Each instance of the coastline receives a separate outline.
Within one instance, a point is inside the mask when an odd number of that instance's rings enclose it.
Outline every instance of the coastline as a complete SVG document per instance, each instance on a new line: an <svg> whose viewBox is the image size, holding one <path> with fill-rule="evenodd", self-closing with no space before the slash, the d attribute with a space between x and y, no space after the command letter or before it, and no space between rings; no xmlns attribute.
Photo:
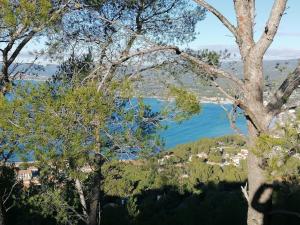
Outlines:
<svg viewBox="0 0 300 225"><path fill-rule="evenodd" d="M229 99L221 97L199 97L198 100L200 104L211 104L226 105L233 104L233 102ZM165 97L165 98L161 96L140 96L141 98L148 99L155 99L159 101L167 101L171 102L175 101L175 98L173 97ZM136 97L135 95L134 97Z"/></svg>
<svg viewBox="0 0 300 225"><path fill-rule="evenodd" d="M209 104L228 105L233 104L233 103L230 99L223 97L198 97L198 100L200 104ZM138 98L140 97L146 99L155 99L159 101L167 101L171 102L175 101L175 98L173 97L167 97L155 95L151 95L147 96L147 95L142 96L144 95L137 96L139 95L133 95L133 98ZM38 79L37 77L33 76L26 76L21 79L17 79L20 80L27 81L44 82L48 79L45 78L49 78L47 76L43 76Z"/></svg>

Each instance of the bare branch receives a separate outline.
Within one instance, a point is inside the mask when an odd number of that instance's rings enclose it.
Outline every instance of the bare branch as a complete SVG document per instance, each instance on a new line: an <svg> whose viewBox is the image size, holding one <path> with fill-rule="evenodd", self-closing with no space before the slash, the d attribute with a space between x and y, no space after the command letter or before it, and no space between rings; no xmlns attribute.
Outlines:
<svg viewBox="0 0 300 225"><path fill-rule="evenodd" d="M238 38L237 31L234 25L232 25L228 19L221 13L216 9L205 1L203 0L193 0L207 10L209 11L217 17L228 29L234 36L237 40Z"/></svg>
<svg viewBox="0 0 300 225"><path fill-rule="evenodd" d="M101 81L98 86L97 91L98 92L102 89L106 81L110 74L110 71L112 66L110 66L107 70L106 74L104 75Z"/></svg>
<svg viewBox="0 0 300 225"><path fill-rule="evenodd" d="M264 33L262 35L257 43L255 47L257 52L260 57L262 57L270 46L278 30L279 25L282 17L286 8L287 0L276 0L273 5L269 18L265 27Z"/></svg>
<svg viewBox="0 0 300 225"><path fill-rule="evenodd" d="M7 201L8 201L11 196L14 189L19 182L17 180L12 186L9 193L8 193L6 197L3 201L3 205L5 205Z"/></svg>
<svg viewBox="0 0 300 225"><path fill-rule="evenodd" d="M150 66L137 69L135 72L125 74L125 77L129 79L130 80L131 80L139 73L141 73L147 71L154 70L158 68L163 67L165 65L171 64L171 62L165 61L159 64L155 64Z"/></svg>
<svg viewBox="0 0 300 225"><path fill-rule="evenodd" d="M242 192L247 201L248 205L250 201L249 199L248 190L247 192L248 186L247 182L244 187L242 185L241 188Z"/></svg>
<svg viewBox="0 0 300 225"><path fill-rule="evenodd" d="M230 80L236 84L238 88L244 89L244 83L239 79L232 74L216 67L214 66L208 65L208 64L193 56L180 50L178 47L174 46L156 46L145 50L136 52L123 57L118 60L114 62L113 61L111 66L116 66L121 64L134 57L140 56L157 52L162 51L168 51L172 50L176 52L176 54L189 61L195 64L203 70L212 76L216 75Z"/></svg>
<svg viewBox="0 0 300 225"><path fill-rule="evenodd" d="M230 100L234 103L235 101L236 103L236 99L227 93L215 80L213 80L210 82L214 85L215 85L216 88Z"/></svg>
<svg viewBox="0 0 300 225"><path fill-rule="evenodd" d="M286 103L293 92L293 91L299 87L300 83L300 60L297 68L296 68L294 72L289 75L283 82L278 89L274 94L267 106L267 110L274 115L280 113L282 106Z"/></svg>
<svg viewBox="0 0 300 225"><path fill-rule="evenodd" d="M139 33L134 32L129 28L126 25L120 24L119 25L129 32L134 36L134 41L136 37L143 37L143 40L155 46L150 49L145 50L136 52L131 54L127 51L124 56L124 53L120 59L112 63L111 67L115 67L121 64L134 57L145 55L160 51L174 50L178 56L179 54L183 58L188 60L194 63L199 67L209 74L214 75L228 79L232 81L236 84L239 89L244 89L244 83L234 75L230 73L213 66L211 66L197 58L192 56L187 53L181 51L178 47L174 46L161 46L157 45L143 36ZM230 30L235 34L236 38L238 38L237 34L236 29L223 15L214 8L204 1L200 0L194 0L199 4L207 7L207 11L209 8L224 24ZM118 24L118 22L119 21L110 20L106 18L99 16L99 18L111 24ZM87 79L94 77L94 72L92 72ZM99 70L99 67L94 70L96 71ZM108 80L110 79L105 78ZM99 85L98 88L99 90Z"/></svg>
<svg viewBox="0 0 300 225"><path fill-rule="evenodd" d="M21 51L25 46L33 37L38 31L36 31L34 30L30 32L18 45L12 54L7 62L7 66L9 67L14 61Z"/></svg>
<svg viewBox="0 0 300 225"><path fill-rule="evenodd" d="M245 137L245 136L241 131L236 125L236 120L235 113L233 113L237 110L237 106L235 105L233 105L232 109L229 113L228 109L222 104L220 102L219 104L221 107L225 112L230 123L231 128L240 136Z"/></svg>
<svg viewBox="0 0 300 225"><path fill-rule="evenodd" d="M84 194L81 183L79 179L75 179L75 187L78 193L80 199L80 203L81 203L83 209L83 213L86 218L88 218L87 207L87 206Z"/></svg>
<svg viewBox="0 0 300 225"><path fill-rule="evenodd" d="M238 88L243 89L244 89L244 83L238 78L232 74L214 66L209 65L206 63L195 57L190 55L190 54L180 51L178 48L174 48L174 49L178 55L179 55L183 58L184 58L194 63L198 66L203 70L212 76L217 75L218 77L222 77L230 80L236 84Z"/></svg>

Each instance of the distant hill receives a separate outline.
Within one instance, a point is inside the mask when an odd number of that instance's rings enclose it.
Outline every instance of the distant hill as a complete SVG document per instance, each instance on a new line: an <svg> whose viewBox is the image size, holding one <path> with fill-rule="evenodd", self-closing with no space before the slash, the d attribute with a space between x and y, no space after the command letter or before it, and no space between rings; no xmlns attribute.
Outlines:
<svg viewBox="0 0 300 225"><path fill-rule="evenodd" d="M17 64L13 64L10 68L10 70L13 74L18 73L26 74L24 79L41 80L46 80L54 74L58 69L58 65L54 64L43 65L24 63L15 63ZM0 63L0 68L1 70L2 66Z"/></svg>
<svg viewBox="0 0 300 225"><path fill-rule="evenodd" d="M268 60L264 61L264 73L272 80L276 80L285 78L286 74L289 72L293 71L296 67L298 63L298 59L294 59L292 60ZM243 70L241 61L235 61L233 62L223 62L221 66L224 70L229 71L235 72L239 77L242 77L242 70ZM276 65L279 65L280 68L285 67L284 71L280 72Z"/></svg>
<svg viewBox="0 0 300 225"><path fill-rule="evenodd" d="M141 95L149 97L155 96L157 97L166 96L166 84L174 84L178 83L178 78L175 78L164 72L155 70L156 71L149 71L143 72L142 80L140 82L136 82L137 95ZM296 68L298 60L294 59L295 60L276 60L264 61L264 69L265 75L269 77L269 80L278 85L286 76L290 72ZM54 64L44 65L33 65L23 63L25 64L16 64L12 67L16 70L13 72L19 72L23 73L26 72L25 80L35 80L44 81L50 78L58 69L58 65ZM204 96L211 97L216 96L216 90L200 82L195 80L191 74L183 74L179 78L180 82L184 83L187 88L194 91L200 95L198 96ZM225 70L233 73L242 78L243 73L242 62L240 61L226 61L222 63L221 68ZM219 80L220 84L227 86L227 82L224 80Z"/></svg>
<svg viewBox="0 0 300 225"><path fill-rule="evenodd" d="M22 72L28 70L27 73L29 75L52 76L58 69L58 65L56 64L41 65L35 64L33 65L25 63L24 63L13 64L12 68L16 67L15 71ZM299 60L296 59L292 60L268 60L264 61L264 68L265 74L269 76L272 80L280 78L282 78L282 75L287 73L282 73L277 69L276 68L277 63L278 65L286 67L287 72L288 71L292 71L297 65L298 61ZM224 70L234 72L240 77L242 76L242 62L240 61L224 61L221 66ZM1 68L2 67L0 63L0 70Z"/></svg>

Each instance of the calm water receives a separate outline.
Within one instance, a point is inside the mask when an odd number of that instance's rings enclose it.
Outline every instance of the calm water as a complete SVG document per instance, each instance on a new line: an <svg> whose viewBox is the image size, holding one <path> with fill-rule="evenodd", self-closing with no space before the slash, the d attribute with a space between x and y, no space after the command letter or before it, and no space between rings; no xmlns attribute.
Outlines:
<svg viewBox="0 0 300 225"><path fill-rule="evenodd" d="M219 105L215 104L206 104L202 104L202 108L201 112L190 119L185 121L181 123L178 123L171 121L166 122L168 128L160 133L166 144L166 148L171 148L177 145L194 141L198 140L200 138L209 137L213 137L231 134L236 133L231 128L225 112ZM145 103L150 104L154 111L158 111L163 106L163 102L155 99L145 99ZM238 118L237 122L237 126L246 134L246 122L244 118ZM228 104L227 107L231 107Z"/></svg>

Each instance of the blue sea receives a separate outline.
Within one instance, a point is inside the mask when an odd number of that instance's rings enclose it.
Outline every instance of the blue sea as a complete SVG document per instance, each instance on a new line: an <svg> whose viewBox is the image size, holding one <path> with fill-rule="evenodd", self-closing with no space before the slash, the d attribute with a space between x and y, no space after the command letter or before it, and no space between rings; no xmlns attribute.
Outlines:
<svg viewBox="0 0 300 225"><path fill-rule="evenodd" d="M166 122L167 128L168 129L160 131L160 136L164 139L165 143L165 147L168 149L180 144L186 143L190 142L195 141L201 138L222 136L224 135L235 134L235 132L230 126L230 124L224 109L222 109L220 105L211 103L205 103L201 105L201 112L191 118L180 123L175 122L170 120ZM144 100L146 104L150 105L154 111L159 111L163 106L165 102L155 99L148 98ZM237 119L236 123L243 133L246 133L246 120L242 117ZM230 109L230 104L225 106Z"/></svg>

